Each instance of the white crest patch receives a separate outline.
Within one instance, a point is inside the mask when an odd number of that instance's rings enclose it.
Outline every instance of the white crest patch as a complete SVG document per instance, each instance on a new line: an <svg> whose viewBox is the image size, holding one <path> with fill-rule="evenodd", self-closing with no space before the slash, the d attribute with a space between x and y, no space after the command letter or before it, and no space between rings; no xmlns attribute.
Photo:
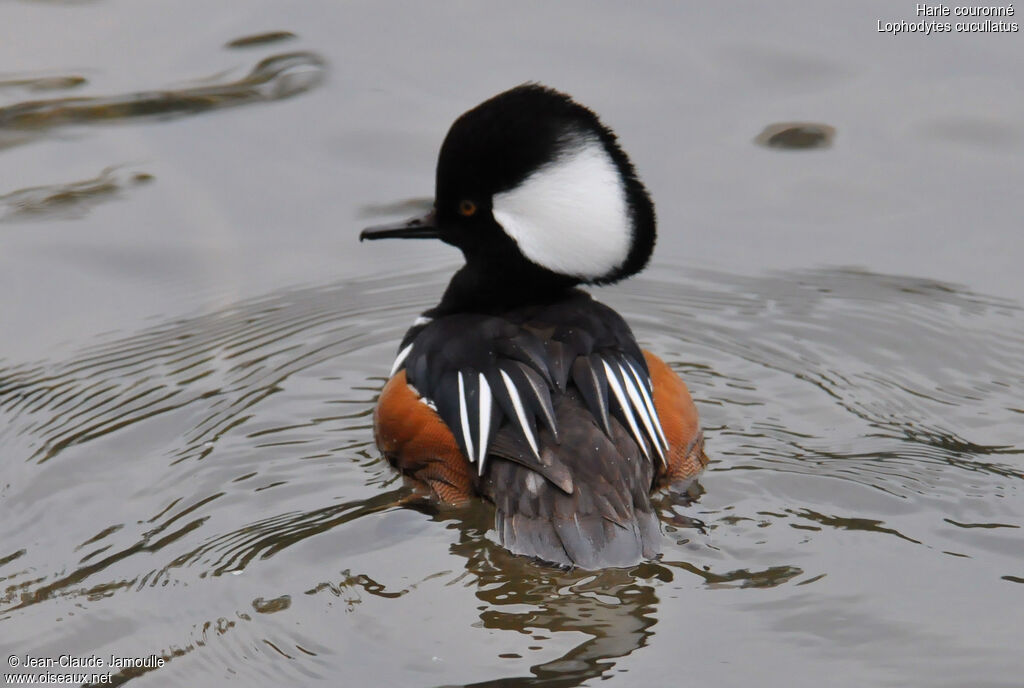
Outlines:
<svg viewBox="0 0 1024 688"><path fill-rule="evenodd" d="M493 216L529 260L557 273L588 279L597 279L612 272L626 261L632 244L632 224L624 186L618 169L601 142L595 136L574 140L555 160L539 169L514 188L493 196Z"/></svg>

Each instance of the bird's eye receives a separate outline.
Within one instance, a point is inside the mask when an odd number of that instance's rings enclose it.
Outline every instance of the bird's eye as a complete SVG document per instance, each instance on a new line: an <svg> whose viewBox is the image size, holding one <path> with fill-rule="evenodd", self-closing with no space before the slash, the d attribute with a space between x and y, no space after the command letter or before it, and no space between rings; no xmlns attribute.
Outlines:
<svg viewBox="0 0 1024 688"><path fill-rule="evenodd" d="M477 210L476 204L469 199L460 201L458 209L460 214L465 217L469 217L475 214Z"/></svg>

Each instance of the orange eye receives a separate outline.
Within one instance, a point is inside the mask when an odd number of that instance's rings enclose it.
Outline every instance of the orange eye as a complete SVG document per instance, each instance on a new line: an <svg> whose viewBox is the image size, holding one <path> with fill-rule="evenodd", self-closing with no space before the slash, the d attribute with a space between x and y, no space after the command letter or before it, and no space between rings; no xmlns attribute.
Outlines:
<svg viewBox="0 0 1024 688"><path fill-rule="evenodd" d="M467 217L474 215L477 210L477 207L475 203L469 200L462 200L459 204L459 213L464 216Z"/></svg>

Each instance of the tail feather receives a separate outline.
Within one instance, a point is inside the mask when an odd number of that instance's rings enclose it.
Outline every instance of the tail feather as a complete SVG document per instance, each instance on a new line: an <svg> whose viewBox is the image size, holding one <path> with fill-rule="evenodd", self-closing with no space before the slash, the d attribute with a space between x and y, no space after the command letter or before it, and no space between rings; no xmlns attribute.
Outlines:
<svg viewBox="0 0 1024 688"><path fill-rule="evenodd" d="M555 406L561 437L557 445L549 435L540 434L541 458L546 464L565 466L571 474L571 491L566 491L520 461L495 455L480 490L496 506L496 530L504 546L514 553L530 556L559 565L590 569L631 566L657 555L660 549L660 528L648 496L655 472L651 461L645 458L627 430L613 417L611 438L602 430L573 389L559 397ZM496 446L512 447L516 440L510 437Z"/></svg>

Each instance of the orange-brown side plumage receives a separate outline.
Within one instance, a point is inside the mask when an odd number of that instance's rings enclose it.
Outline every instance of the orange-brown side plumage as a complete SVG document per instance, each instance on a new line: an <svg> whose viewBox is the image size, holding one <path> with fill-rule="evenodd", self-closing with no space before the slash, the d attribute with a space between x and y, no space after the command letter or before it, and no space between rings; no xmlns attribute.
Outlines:
<svg viewBox="0 0 1024 688"><path fill-rule="evenodd" d="M680 377L660 358L645 350L643 353L651 376L654 402L669 446L666 468L660 467L657 476L657 487L684 482L698 475L709 461L703 450L703 436L700 429L697 410L687 387Z"/></svg>
<svg viewBox="0 0 1024 688"><path fill-rule="evenodd" d="M460 451L452 433L434 409L422 402L414 389L407 384L405 371L401 370L390 379L383 389L374 413L374 430L377 445L387 459L404 474L425 485L445 504L462 505L474 496L474 473L470 464Z"/></svg>

